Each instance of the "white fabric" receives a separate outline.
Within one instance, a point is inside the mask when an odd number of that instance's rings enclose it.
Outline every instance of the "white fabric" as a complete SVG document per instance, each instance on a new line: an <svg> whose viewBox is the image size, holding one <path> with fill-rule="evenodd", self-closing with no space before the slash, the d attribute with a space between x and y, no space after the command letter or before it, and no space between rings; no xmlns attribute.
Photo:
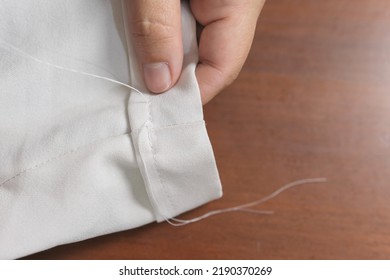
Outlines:
<svg viewBox="0 0 390 280"><path fill-rule="evenodd" d="M136 227L155 221L163 221L221 196L221 187L213 155L203 120L202 108L194 71L197 61L195 26L187 7L182 8L183 41L185 55L182 75L177 85L168 92L160 95L148 94L142 81L125 28L126 27L121 0L17 0L0 0L0 258L7 259L19 257L59 245ZM140 95L120 85L52 67L34 60L9 46L10 44L25 53L45 62L107 77L135 86L145 94Z"/></svg>

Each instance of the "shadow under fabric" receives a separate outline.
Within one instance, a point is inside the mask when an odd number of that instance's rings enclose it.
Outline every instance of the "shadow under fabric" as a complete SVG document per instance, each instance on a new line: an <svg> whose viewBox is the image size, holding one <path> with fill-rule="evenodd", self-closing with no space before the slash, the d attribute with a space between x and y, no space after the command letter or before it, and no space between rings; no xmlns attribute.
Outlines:
<svg viewBox="0 0 390 280"><path fill-rule="evenodd" d="M197 53L195 23L187 7L182 3L182 21L184 56L183 71L177 85L166 93L158 95L149 94L145 87L131 47L130 37L126 35L125 15L121 0L71 0L67 1L57 0L0 0L0 259L17 258L56 246L133 228L155 221L160 222L220 197L222 192L213 154L205 127L199 91L195 76ZM53 67L33 60L30 56L51 64L111 78L133 86L144 93L140 94L121 85Z"/></svg>

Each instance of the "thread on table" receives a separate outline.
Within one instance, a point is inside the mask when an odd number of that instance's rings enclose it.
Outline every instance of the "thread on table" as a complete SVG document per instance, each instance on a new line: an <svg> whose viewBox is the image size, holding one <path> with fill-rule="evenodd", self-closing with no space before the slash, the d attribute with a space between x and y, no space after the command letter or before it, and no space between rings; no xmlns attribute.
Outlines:
<svg viewBox="0 0 390 280"><path fill-rule="evenodd" d="M307 184L319 183L323 183L327 182L327 178L308 178L310 179L305 179L294 181L283 186L265 197L255 201L229 208L215 210L208 212L198 217L187 220L180 219L174 218L168 218L160 213L160 215L164 217L164 220L173 226L182 226L203 220L212 216L230 212L235 212L240 211L252 213L257 214L267 214L265 215L273 214L273 211L261 210L252 209L250 208L264 203L274 198L289 189Z"/></svg>
<svg viewBox="0 0 390 280"><path fill-rule="evenodd" d="M4 41L0 40L0 44L5 48L8 48L16 52L19 56L27 58L32 60L38 63L64 71L78 74L89 77L106 81L120 85L130 89L135 92L141 95L141 96L145 96L140 90L127 84L111 78L90 73L62 66L45 61L34 56L20 49L15 46Z"/></svg>

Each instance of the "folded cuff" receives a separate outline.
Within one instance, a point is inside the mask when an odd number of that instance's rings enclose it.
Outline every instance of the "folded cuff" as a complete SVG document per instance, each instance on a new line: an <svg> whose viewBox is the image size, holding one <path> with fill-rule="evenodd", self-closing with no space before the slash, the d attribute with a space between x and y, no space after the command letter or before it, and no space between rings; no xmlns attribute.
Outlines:
<svg viewBox="0 0 390 280"><path fill-rule="evenodd" d="M221 197L222 193L218 174L210 143L206 131L204 121L192 123L160 127L155 128L151 122L146 122L139 130L132 132L132 137L136 152L138 164L145 183L147 192L155 213L156 220L160 222L173 217L203 204L211 200Z"/></svg>

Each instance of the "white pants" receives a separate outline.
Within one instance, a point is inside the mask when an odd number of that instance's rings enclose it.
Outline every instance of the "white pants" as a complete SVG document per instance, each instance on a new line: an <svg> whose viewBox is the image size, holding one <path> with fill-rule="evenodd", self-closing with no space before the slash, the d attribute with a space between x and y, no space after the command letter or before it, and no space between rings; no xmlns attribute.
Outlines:
<svg viewBox="0 0 390 280"><path fill-rule="evenodd" d="M194 72L197 61L197 48L194 22L186 6L182 8L183 42L185 55L182 74L176 86L165 94L156 95L147 93L125 30L125 14L120 0L0 0L0 259L16 258L59 245L136 227L155 221L167 219L221 196L221 187L211 147L204 124L199 91ZM143 95L117 84L66 70L75 69L127 83L141 90ZM47 64L59 65L67 69L60 69Z"/></svg>

